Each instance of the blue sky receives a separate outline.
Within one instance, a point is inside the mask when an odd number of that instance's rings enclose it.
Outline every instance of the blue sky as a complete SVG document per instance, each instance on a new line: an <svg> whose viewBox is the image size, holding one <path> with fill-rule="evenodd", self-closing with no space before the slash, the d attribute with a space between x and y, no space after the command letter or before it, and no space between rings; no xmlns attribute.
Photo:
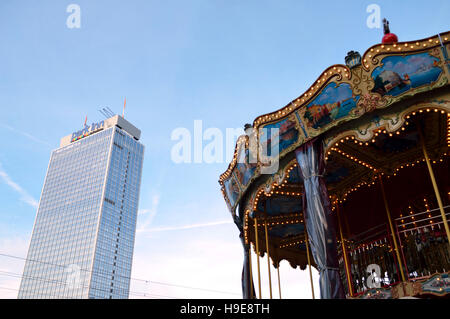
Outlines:
<svg viewBox="0 0 450 319"><path fill-rule="evenodd" d="M0 110L0 251L25 255L51 150L59 146L59 138L82 128L86 114L90 123L102 119L98 109L107 105L117 113L122 112L123 98L127 99L126 118L142 130L142 143L146 146L133 276L239 293L242 253L237 233L221 195L217 179L229 164L173 164L169 153L174 143L170 138L172 130L182 126L192 131L194 120L203 120L203 128L239 128L259 115L278 109L305 91L324 69L333 64L342 63L348 51L355 50L363 54L368 47L381 41L382 29L369 29L366 24L368 4L379 4L382 17L389 18L391 30L402 40L416 40L449 30L450 3L446 1L218 1L117 1L83 0L23 1L1 0L0 5ZM215 297L200 291L132 286L178 297ZM72 2L81 7L81 29L70 29L66 27L67 7ZM308 283L301 284L306 277L292 272L287 265L281 270L290 276L298 276L298 285L291 290L308 298ZM22 266L0 257L0 269L21 273ZM17 280L0 277L0 286L18 287ZM15 292L0 290L0 296L10 297Z"/></svg>

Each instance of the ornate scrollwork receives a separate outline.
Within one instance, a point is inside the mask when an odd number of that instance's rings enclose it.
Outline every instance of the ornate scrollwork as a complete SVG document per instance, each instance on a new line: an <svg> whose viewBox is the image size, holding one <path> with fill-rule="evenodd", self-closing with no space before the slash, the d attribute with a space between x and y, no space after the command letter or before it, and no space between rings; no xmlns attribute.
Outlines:
<svg viewBox="0 0 450 319"><path fill-rule="evenodd" d="M374 110L378 108L383 108L387 103L387 99L379 94L377 93L364 93L366 94L362 94L360 99L358 103L358 112L356 112L356 115L362 114L373 111Z"/></svg>
<svg viewBox="0 0 450 319"><path fill-rule="evenodd" d="M373 87L373 82L370 76L363 68L362 66L359 66L352 69L352 74L353 80L352 79L353 88L353 92L356 94L354 95L358 95L362 94L364 90L370 91ZM361 88L361 84L366 84L366 85L365 89Z"/></svg>

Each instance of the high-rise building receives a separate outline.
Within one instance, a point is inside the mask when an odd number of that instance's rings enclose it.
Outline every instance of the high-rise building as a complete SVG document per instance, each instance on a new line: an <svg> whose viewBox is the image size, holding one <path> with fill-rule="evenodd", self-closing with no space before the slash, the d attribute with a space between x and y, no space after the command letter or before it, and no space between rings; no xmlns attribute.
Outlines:
<svg viewBox="0 0 450 319"><path fill-rule="evenodd" d="M115 116L94 124L61 139L60 147L52 152L43 187L19 292L18 298L128 298L136 225L143 159L144 147L139 141L141 131L120 116Z"/></svg>

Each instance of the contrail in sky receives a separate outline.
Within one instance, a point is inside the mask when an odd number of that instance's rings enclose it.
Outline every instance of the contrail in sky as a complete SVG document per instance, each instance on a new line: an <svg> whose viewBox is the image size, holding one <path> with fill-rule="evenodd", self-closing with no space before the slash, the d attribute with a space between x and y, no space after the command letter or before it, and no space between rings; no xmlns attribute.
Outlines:
<svg viewBox="0 0 450 319"><path fill-rule="evenodd" d="M21 195L20 201L21 200L34 208L38 208L38 201L36 200L24 189L10 178L10 177L3 169L1 163L0 164L0 178L12 189Z"/></svg>
<svg viewBox="0 0 450 319"><path fill-rule="evenodd" d="M148 229L141 232L157 232L168 231L183 230L196 228L209 227L218 225L229 224L234 223L230 220L219 221L206 223L199 223L186 225L178 226L158 227Z"/></svg>

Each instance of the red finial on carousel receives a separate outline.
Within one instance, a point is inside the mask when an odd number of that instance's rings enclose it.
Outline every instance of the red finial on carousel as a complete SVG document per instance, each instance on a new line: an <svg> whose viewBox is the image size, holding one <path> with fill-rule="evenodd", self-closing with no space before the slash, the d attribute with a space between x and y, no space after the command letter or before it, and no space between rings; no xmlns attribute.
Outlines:
<svg viewBox="0 0 450 319"><path fill-rule="evenodd" d="M384 35L382 39L382 43L385 44L392 43L396 43L398 42L398 38L395 34L391 33L390 32L389 26L389 22L388 20L384 18L383 21L384 31Z"/></svg>

